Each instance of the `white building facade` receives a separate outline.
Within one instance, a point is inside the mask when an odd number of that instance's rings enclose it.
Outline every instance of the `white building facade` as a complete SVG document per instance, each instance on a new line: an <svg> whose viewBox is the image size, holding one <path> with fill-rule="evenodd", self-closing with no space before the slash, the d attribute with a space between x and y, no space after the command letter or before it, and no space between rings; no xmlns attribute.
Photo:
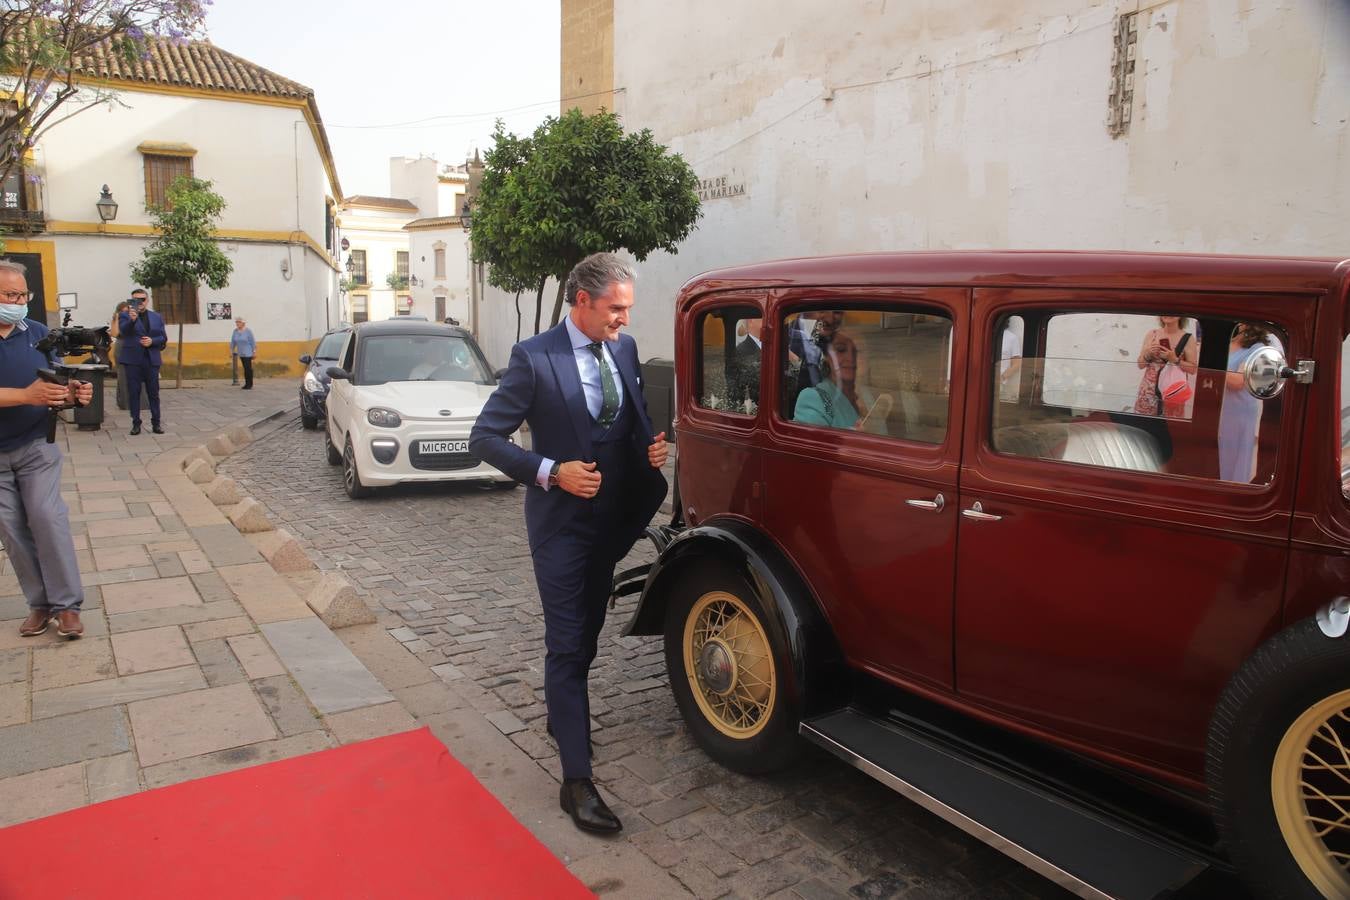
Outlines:
<svg viewBox="0 0 1350 900"><path fill-rule="evenodd" d="M707 269L771 258L879 250L982 248L1167 250L1253 254L1344 255L1350 245L1350 11L1341 0L1120 2L1037 0L913 4L847 0L825 11L816 3L690 1L678 13L631 0L562 0L562 96L592 95L580 105L615 109L628 131L645 128L689 162L702 182L703 218L677 255L655 253L641 265L633 329L645 356L672 354L673 299L683 281ZM511 297L489 296L494 325L483 341L498 354L515 334Z"/></svg>
<svg viewBox="0 0 1350 900"><path fill-rule="evenodd" d="M219 245L234 264L229 286L220 290L163 288L152 291L152 302L165 316L171 343L164 355L167 372L177 359L178 325L181 321L184 373L193 377L226 375L230 369L229 337L235 315L246 318L258 341L257 371L263 376L300 372L298 358L339 317L337 265L333 249L332 203L341 194L329 146L312 91L206 43L175 46L152 40L148 63L137 66L109 57L78 80L82 86L116 92L116 102L86 110L46 132L24 171L41 182L41 191L30 191L24 233L6 236L6 255L38 266L46 321L57 324L57 293L78 295L75 324L103 325L134 286L128 271L155 236L147 202L159 201L172 178L181 173L208 180L227 203L218 231ZM115 219L103 223L95 207L104 184L118 205Z"/></svg>

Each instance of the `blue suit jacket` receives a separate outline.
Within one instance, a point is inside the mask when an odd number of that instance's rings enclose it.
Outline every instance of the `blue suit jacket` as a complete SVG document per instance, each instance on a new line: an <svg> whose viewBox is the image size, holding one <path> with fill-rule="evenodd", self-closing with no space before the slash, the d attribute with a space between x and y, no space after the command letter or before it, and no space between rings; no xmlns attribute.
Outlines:
<svg viewBox="0 0 1350 900"><path fill-rule="evenodd" d="M591 513L590 501L568 493L557 487L546 491L535 483L543 459L592 461L591 421L566 323L514 345L506 374L480 414L471 432L470 451L529 488L525 503L527 532L532 551L578 515ZM659 509L668 487L664 476L650 465L646 452L654 436L640 380L636 343L632 337L622 333L616 346L610 345L626 394L634 409L632 432L628 435L630 457L623 492L624 502L619 521L605 524L616 543L616 560L628 552ZM533 450L527 451L508 439L526 421L530 426Z"/></svg>
<svg viewBox="0 0 1350 900"><path fill-rule="evenodd" d="M119 333L117 359L118 365L147 365L157 368L161 366L161 352L167 344L167 335L163 319L157 312L147 309L133 324L127 312L120 312L118 322ZM142 347L139 341L142 336L148 336L152 339L149 347Z"/></svg>

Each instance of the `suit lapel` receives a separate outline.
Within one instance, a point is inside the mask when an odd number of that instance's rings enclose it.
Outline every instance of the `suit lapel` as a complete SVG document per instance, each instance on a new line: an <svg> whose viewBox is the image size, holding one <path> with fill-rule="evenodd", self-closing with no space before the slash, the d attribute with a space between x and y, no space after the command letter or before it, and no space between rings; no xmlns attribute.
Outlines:
<svg viewBox="0 0 1350 900"><path fill-rule="evenodd" d="M650 442L652 436L650 423L645 407L644 396L637 381L633 365L629 360L628 343L621 336L617 353L613 353L627 395L631 402L643 432L642 436L646 442ZM636 354L635 349L632 354L635 362Z"/></svg>
<svg viewBox="0 0 1350 900"><path fill-rule="evenodd" d="M584 457L588 462L592 454L592 447L590 435L590 415L587 408L569 332L563 322L556 327L549 358L566 405L568 418L574 428Z"/></svg>

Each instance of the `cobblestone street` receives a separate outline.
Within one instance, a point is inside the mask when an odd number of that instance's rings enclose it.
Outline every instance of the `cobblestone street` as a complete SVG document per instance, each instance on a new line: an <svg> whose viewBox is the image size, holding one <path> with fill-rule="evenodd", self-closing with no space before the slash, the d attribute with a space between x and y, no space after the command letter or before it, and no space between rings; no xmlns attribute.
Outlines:
<svg viewBox="0 0 1350 900"><path fill-rule="evenodd" d="M719 767L696 748L682 724L666 681L662 644L657 638L621 638L620 631L636 598L628 598L609 617L591 684L597 779L614 801L628 839L700 897L1032 897L1065 897L1050 883L822 753L811 752L797 769L768 778L746 778ZM392 633L454 686L509 738L551 773L557 768L554 749L544 730L543 629L522 522L523 492L449 486L399 487L354 504L341 491L339 469L324 464L322 431L305 432L295 420L232 458L221 468L267 506L274 520L301 539L321 567L340 569L364 592ZM643 562L638 550L624 565Z"/></svg>

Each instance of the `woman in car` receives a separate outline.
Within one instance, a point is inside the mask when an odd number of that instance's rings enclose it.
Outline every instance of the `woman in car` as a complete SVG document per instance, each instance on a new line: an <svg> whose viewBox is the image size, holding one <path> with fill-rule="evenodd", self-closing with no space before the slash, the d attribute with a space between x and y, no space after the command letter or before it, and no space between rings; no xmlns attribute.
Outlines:
<svg viewBox="0 0 1350 900"><path fill-rule="evenodd" d="M864 430L876 434L886 434L886 418L893 403L889 394L876 395L871 388L859 382L859 351L855 339L846 332L836 330L821 356L822 379L819 383L802 391L797 397L792 421L835 428Z"/></svg>
<svg viewBox="0 0 1350 900"><path fill-rule="evenodd" d="M1221 480L1245 483L1251 483L1255 477L1259 426L1263 408L1262 401L1247 391L1242 368L1252 353L1270 343L1270 331L1263 326L1253 323L1237 323L1230 344L1224 393L1220 417L1218 444Z"/></svg>
<svg viewBox="0 0 1350 900"><path fill-rule="evenodd" d="M1185 403L1167 403L1160 396L1158 379L1166 364L1176 364L1189 376L1197 371L1199 348L1194 336L1183 328L1185 319L1178 316L1158 316L1160 327L1149 331L1145 337L1137 362L1138 367L1144 370L1138 390L1133 412L1146 415L1157 415L1161 413L1170 419L1184 416Z"/></svg>

